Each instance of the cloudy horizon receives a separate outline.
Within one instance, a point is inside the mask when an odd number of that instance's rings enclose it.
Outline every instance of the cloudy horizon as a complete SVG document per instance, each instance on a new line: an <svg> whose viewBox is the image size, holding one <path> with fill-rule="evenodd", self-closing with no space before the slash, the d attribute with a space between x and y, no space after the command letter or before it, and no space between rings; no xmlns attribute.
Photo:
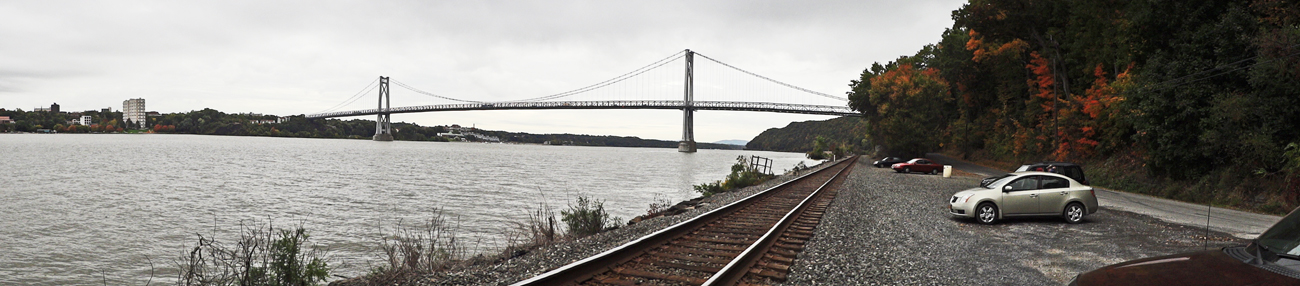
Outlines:
<svg viewBox="0 0 1300 286"><path fill-rule="evenodd" d="M777 80L827 94L844 96L850 82L874 62L887 62L936 42L945 28L952 26L951 14L963 1L837 1L833 2L625 1L486 1L280 2L244 1L182 2L166 1L13 1L0 4L0 35L6 39L0 49L0 108L28 110L58 102L64 110L121 109L123 99L145 97L148 110L169 113L211 108L229 113L308 114L326 110L347 100L380 75L431 92L469 100L498 101L535 97L562 92L606 80L686 49ZM635 136L648 139L679 140L681 135L681 112L669 110L512 110L395 114L393 120L427 125L459 125L515 132ZM731 139L749 140L762 131L797 121L824 120L831 116L701 110L695 114L696 139L702 143ZM393 87L393 106L450 103ZM373 94L339 110L374 108ZM680 74L680 64L664 67Z"/></svg>

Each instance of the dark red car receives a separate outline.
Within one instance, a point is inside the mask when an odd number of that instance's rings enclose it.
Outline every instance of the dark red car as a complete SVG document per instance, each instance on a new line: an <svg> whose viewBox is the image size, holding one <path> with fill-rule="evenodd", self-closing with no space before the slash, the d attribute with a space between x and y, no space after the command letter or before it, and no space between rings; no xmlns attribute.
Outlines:
<svg viewBox="0 0 1300 286"><path fill-rule="evenodd" d="M927 159L921 158L916 158L903 163L892 164L892 169L898 172L906 173L917 172L936 174L939 174L943 169L943 165L935 163Z"/></svg>
<svg viewBox="0 0 1300 286"><path fill-rule="evenodd" d="M1282 285L1300 285L1300 209L1297 209L1245 246L1230 247L1214 250L1140 259L1107 266L1081 274L1067 285L1073 286L1116 285L1255 285L1259 286Z"/></svg>

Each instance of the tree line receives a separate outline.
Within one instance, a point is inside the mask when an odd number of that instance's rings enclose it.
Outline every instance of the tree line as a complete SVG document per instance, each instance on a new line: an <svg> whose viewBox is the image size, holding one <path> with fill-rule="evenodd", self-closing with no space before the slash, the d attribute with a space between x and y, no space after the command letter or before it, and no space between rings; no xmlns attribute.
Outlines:
<svg viewBox="0 0 1300 286"><path fill-rule="evenodd" d="M51 130L57 132L71 133L116 132L124 131L127 127L126 122L121 120L122 116L121 112L87 111L76 113L37 111L10 110L0 109L0 116L7 116L12 122L0 123L0 132L37 132L41 130ZM80 116L91 116L91 125L69 124L70 121L80 120Z"/></svg>
<svg viewBox="0 0 1300 286"><path fill-rule="evenodd" d="M168 113L148 118L146 131L157 133L216 135L367 139L374 135L376 125L374 120L354 119L347 120L333 119L309 119L301 115L282 117L271 115L244 113L227 113L208 108L180 113ZM459 134L461 130L498 138L503 142L562 145L591 146L677 148L678 141L644 139L636 137L563 134L534 134L514 132L483 130L471 128L453 128L449 126L423 126L413 123L393 122L393 139L405 141L445 141L457 140L482 141L474 136L443 136L447 134ZM93 116L92 122L108 122L87 126L66 124L74 117L70 114L45 112L0 111L0 116L10 116L14 123L0 124L0 131L36 132L40 129L51 129L60 132L125 132L131 127L121 120L121 112L100 113L96 111L88 111L82 114ZM697 147L707 149L741 149L740 146L706 143L699 143Z"/></svg>
<svg viewBox="0 0 1300 286"><path fill-rule="evenodd" d="M1069 160L1133 152L1149 163L1148 170L1159 175L1180 178L1202 175L1222 165L1278 171L1286 144L1300 139L1300 96L1300 59L1300 7L1295 2L1267 0L1247 1L1066 1L974 0L953 12L954 26L944 31L941 42L925 46L913 56L904 56L883 65L876 63L851 82L850 103L868 122L867 136L892 151L917 153L949 145L965 153L997 158L1031 160Z"/></svg>

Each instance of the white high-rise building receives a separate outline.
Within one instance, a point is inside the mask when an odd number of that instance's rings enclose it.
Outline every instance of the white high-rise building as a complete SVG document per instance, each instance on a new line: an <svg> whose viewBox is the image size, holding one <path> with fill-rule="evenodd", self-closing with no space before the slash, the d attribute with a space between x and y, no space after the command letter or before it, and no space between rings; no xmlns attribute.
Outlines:
<svg viewBox="0 0 1300 286"><path fill-rule="evenodd" d="M124 101L122 111L124 121L127 121L140 128L147 128L146 123L147 113L145 110L145 100L142 98L137 98L135 99L129 99Z"/></svg>
<svg viewBox="0 0 1300 286"><path fill-rule="evenodd" d="M82 125L88 126L91 125L92 121L91 123L92 119L91 116L82 116L79 121L79 124Z"/></svg>

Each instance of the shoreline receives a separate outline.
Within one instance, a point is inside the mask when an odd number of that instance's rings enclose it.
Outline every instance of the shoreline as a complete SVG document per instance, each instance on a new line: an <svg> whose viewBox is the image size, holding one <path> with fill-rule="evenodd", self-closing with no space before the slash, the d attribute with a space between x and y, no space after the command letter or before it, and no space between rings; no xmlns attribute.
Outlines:
<svg viewBox="0 0 1300 286"><path fill-rule="evenodd" d="M619 246L665 228L796 178L801 175L828 167L835 161L827 160L802 171L779 175L775 178L757 185L721 193L705 198L700 197L680 202L674 206L693 201L692 206L675 215L662 215L643 219L635 223L622 225L618 228L593 235L576 239L556 242L513 253L471 258L453 263L457 265L441 272L424 275L402 285L508 285ZM328 285L339 286L362 285L359 276L333 281Z"/></svg>

